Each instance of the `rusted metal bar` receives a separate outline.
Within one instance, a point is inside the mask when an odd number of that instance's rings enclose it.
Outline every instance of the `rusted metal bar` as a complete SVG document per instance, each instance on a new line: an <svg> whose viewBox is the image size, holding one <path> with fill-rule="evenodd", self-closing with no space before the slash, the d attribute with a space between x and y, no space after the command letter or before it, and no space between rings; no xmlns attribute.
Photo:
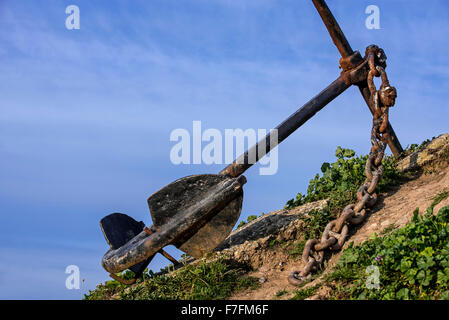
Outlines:
<svg viewBox="0 0 449 320"><path fill-rule="evenodd" d="M166 258L171 262L172 262L174 266L178 266L180 263L173 257L164 250L161 249L159 252Z"/></svg>
<svg viewBox="0 0 449 320"><path fill-rule="evenodd" d="M280 143L301 126L314 115L351 86L351 84L345 81L345 77L342 75L333 82L294 113L286 120L276 127L278 134L278 144ZM255 155L256 162L273 148L270 142L270 133L251 148L220 172L220 174L230 175L232 177L236 177L242 174L255 163L254 161L249 161L249 155ZM266 147L259 152L260 146Z"/></svg>
<svg viewBox="0 0 449 320"><path fill-rule="evenodd" d="M325 25L330 35L333 42L337 48L343 60L352 56L355 54L348 41L335 18L324 0L312 0L314 5ZM389 137L387 140L390 149L396 158L403 152L403 149L390 123L388 123L387 132ZM365 80L357 84L362 95L372 114L374 111L370 101L370 96L367 81Z"/></svg>
<svg viewBox="0 0 449 320"><path fill-rule="evenodd" d="M177 260L164 250L162 249L161 248L158 252L161 254L171 262L172 262L174 266L176 266L180 264ZM146 227L145 226L144 230L148 235L152 235L154 233L150 228Z"/></svg>

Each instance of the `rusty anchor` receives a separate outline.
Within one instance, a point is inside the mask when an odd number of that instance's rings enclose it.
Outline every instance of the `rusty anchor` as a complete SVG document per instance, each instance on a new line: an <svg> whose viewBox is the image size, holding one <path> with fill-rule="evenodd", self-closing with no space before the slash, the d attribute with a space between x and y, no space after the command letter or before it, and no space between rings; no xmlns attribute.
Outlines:
<svg viewBox="0 0 449 320"><path fill-rule="evenodd" d="M367 81L370 70L370 61L366 56L362 57L358 51L353 51L335 19L324 0L312 0L341 56L340 63L341 73L339 77L284 121L276 127L277 141L273 141L272 132L217 174L205 174L188 176L175 181L148 197L148 203L153 223L150 227L122 213L113 213L103 218L99 223L110 248L102 258L102 266L110 273L111 277L125 284L132 284L138 279L156 254L160 253L176 265L177 261L162 249L168 245L173 245L193 257L198 258L215 249L230 234L240 215L243 201L243 185L247 182L243 173L328 104L352 85L357 85L372 114L376 110L370 100L370 89ZM403 150L389 121L386 125L387 138L386 142L395 156L399 156ZM131 279L124 279L115 274L129 268L136 276ZM386 55L380 50L374 63L385 66Z"/></svg>

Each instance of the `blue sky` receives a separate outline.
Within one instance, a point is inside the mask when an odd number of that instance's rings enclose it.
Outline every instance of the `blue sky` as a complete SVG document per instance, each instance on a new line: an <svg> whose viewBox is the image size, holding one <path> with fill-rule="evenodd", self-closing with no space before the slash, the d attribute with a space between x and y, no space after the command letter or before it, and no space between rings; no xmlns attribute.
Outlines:
<svg viewBox="0 0 449 320"><path fill-rule="evenodd" d="M193 120L201 120L204 128L273 128L338 76L338 55L311 1L240 0L62 1L0 0L0 177L0 299L80 299L83 293L109 278L99 263L107 247L99 227L99 219L112 212L124 212L151 225L146 198L175 179L195 173L217 173L223 165L173 165L170 161L170 132L177 128L191 129ZM348 1L328 0L329 4L354 49L362 50L371 43L379 44L387 53L389 79L398 91L398 99L389 117L403 146L448 132L449 46L449 3L445 1ZM350 88L279 146L279 170L275 176L259 176L257 165L244 173L248 179L241 218L278 209L298 192L304 192L308 182L319 170L322 162L332 161L336 146L352 148L359 154L368 153L371 116L356 88ZM85 280L82 290L66 290L64 269L71 264L78 265ZM371 4L379 5L381 30L365 29L365 8ZM71 4L80 6L81 30L67 30L65 8ZM157 271L166 262L158 256L150 266ZM169 247L169 252L179 257L179 251Z"/></svg>

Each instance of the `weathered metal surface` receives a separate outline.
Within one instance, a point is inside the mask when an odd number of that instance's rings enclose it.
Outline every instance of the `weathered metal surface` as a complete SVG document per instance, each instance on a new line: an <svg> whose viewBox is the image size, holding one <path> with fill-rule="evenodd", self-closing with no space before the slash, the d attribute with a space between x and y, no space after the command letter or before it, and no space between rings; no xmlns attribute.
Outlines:
<svg viewBox="0 0 449 320"><path fill-rule="evenodd" d="M243 201L243 190L240 190L239 194L223 209L218 212L212 219L203 226L194 234L186 240L180 239L176 245L181 250L196 258L199 258L205 254L212 251L221 243L222 243L231 232L237 221L240 215Z"/></svg>
<svg viewBox="0 0 449 320"><path fill-rule="evenodd" d="M134 219L125 214L119 213L113 213L101 219L100 224L101 229L106 240L110 247L114 249L118 248L130 240L136 235L142 231L145 225L142 221L138 222Z"/></svg>
<svg viewBox="0 0 449 320"><path fill-rule="evenodd" d="M209 174L203 174L184 177L173 182L151 195L147 200L154 226L157 229L175 219L187 209L202 201L221 187L224 183L230 181L229 177L225 177L221 175Z"/></svg>
<svg viewBox="0 0 449 320"><path fill-rule="evenodd" d="M190 206L177 209L177 214L170 214L171 219L163 220L165 223L156 229L154 233L149 236L144 230L126 244L117 249L108 251L104 256L102 262L103 267L108 271L112 273L119 272L132 266L144 260L148 257L154 254L167 245L177 243L187 235L193 234L193 230L199 231L217 212L217 208L224 209L232 200L241 195L242 186L246 182L246 177L242 176L235 178L213 175L203 175L203 181L215 181L218 183L199 196L195 197L196 201ZM187 184L191 181L199 181L192 176L177 180ZM164 188L154 195L163 195L167 200L173 195L163 192ZM157 201L158 197L149 200L150 204L154 199L157 208L173 208L169 206L165 207L161 204L157 205ZM190 199L185 199L180 203L190 203ZM176 188L183 188L177 185ZM210 176L215 176L216 180ZM181 195L176 193L178 197Z"/></svg>
<svg viewBox="0 0 449 320"><path fill-rule="evenodd" d="M170 184L154 194L148 200L149 206L154 224L156 228L164 225L170 221L176 221L186 210L209 196L209 194L216 192L216 188L229 179L227 176L207 174L209 175L196 175L183 178L176 181ZM241 189L233 200L228 203L223 208L217 205L214 211L195 222L188 231L180 235L175 245L183 251L194 257L200 257L205 253L211 251L227 237L240 216L243 198L243 192Z"/></svg>
<svg viewBox="0 0 449 320"><path fill-rule="evenodd" d="M119 213L113 213L103 218L100 222L100 226L104 236L111 249L118 249L132 239L137 235L144 229L145 225L142 221L138 222L134 219L125 214ZM138 274L150 263L151 259L148 262L148 259L144 261L131 267L130 270L137 274Z"/></svg>

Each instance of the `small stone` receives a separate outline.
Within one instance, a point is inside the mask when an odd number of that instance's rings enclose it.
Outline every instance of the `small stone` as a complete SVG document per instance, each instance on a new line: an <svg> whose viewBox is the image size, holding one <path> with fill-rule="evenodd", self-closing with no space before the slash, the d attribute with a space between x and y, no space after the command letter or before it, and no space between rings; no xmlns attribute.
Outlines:
<svg viewBox="0 0 449 320"><path fill-rule="evenodd" d="M264 277L260 277L262 278L259 278L259 282L261 283L265 283L267 280L268 279Z"/></svg>
<svg viewBox="0 0 449 320"><path fill-rule="evenodd" d="M239 260L241 257L243 252L241 251L243 250L236 250L234 253L234 255L235 259Z"/></svg>
<svg viewBox="0 0 449 320"><path fill-rule="evenodd" d="M317 295L314 295L310 297L305 299L306 300L321 300L321 299L320 295L316 294Z"/></svg>
<svg viewBox="0 0 449 320"><path fill-rule="evenodd" d="M249 249L252 250L257 250L259 247L259 243L256 241L254 242L249 245Z"/></svg>
<svg viewBox="0 0 449 320"><path fill-rule="evenodd" d="M383 227L384 227L388 225L391 225L390 221L388 220L384 221L381 223L382 228Z"/></svg>

